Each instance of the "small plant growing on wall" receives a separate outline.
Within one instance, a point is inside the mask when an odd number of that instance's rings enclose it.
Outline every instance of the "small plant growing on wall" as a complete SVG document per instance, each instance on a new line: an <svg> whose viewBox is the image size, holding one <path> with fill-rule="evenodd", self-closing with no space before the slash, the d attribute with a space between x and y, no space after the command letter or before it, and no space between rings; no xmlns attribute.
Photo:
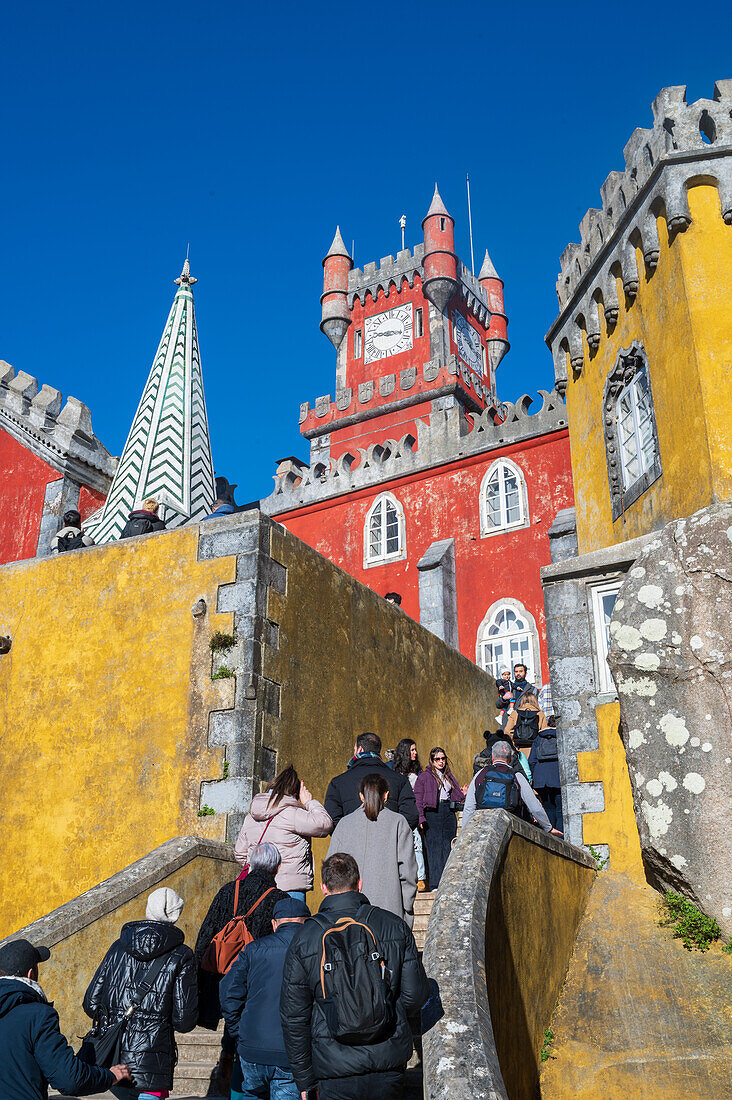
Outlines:
<svg viewBox="0 0 732 1100"><path fill-rule="evenodd" d="M234 677L234 673L224 665L220 665L216 672L212 676L212 680L216 680L232 678Z"/></svg>
<svg viewBox="0 0 732 1100"><path fill-rule="evenodd" d="M213 652L230 650L236 643L236 639L235 635L226 633L217 630L212 636L209 642L210 650Z"/></svg>
<svg viewBox="0 0 732 1100"><path fill-rule="evenodd" d="M229 761L224 761L223 765L222 774L222 778L225 779L229 776L229 770L230 766Z"/></svg>
<svg viewBox="0 0 732 1100"><path fill-rule="evenodd" d="M204 804L204 805L198 812L197 816L200 817L211 816L215 815L215 810L209 806Z"/></svg>
<svg viewBox="0 0 732 1100"><path fill-rule="evenodd" d="M686 950L708 951L710 945L720 939L721 930L716 920L708 917L684 897L672 891L667 890L661 903L663 915L659 923L662 927L673 926L673 937L681 939Z"/></svg>
<svg viewBox="0 0 732 1100"><path fill-rule="evenodd" d="M548 1060L551 1054L551 1045L554 1040L554 1032L549 1028L544 1028L544 1040L540 1055L541 1062L544 1062Z"/></svg>
<svg viewBox="0 0 732 1100"><path fill-rule="evenodd" d="M596 865L597 871L602 871L609 861L609 857L603 858L599 851L590 844L588 847L589 852L595 861Z"/></svg>

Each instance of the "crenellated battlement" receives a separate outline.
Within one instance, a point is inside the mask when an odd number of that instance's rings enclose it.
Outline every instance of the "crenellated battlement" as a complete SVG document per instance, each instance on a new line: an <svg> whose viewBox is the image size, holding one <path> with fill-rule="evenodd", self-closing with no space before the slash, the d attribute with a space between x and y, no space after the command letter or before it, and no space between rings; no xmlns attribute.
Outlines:
<svg viewBox="0 0 732 1100"><path fill-rule="evenodd" d="M732 226L732 79L716 82L713 98L686 103L686 86L663 88L652 104L653 128L636 128L624 149L625 171L611 171L601 188L602 207L589 209L580 224L581 242L568 244L561 257L561 271L556 288L561 312L546 337L554 355L557 387L566 387L566 359L568 353L573 370L581 370L584 362L583 332L591 355L598 348L601 337L598 304L602 303L606 325L614 326L619 310L617 282L619 277L627 301L631 304L638 292L640 277L636 251L640 250L647 273L652 274L659 261L658 217L665 218L671 242L692 223L687 192L693 180L712 181L719 190L721 215L725 223Z"/></svg>
<svg viewBox="0 0 732 1100"><path fill-rule="evenodd" d="M89 408L73 396L64 401L60 391L46 384L39 387L37 379L22 371L18 372L8 363L0 360L0 425L11 435L60 472L70 474L82 483L102 493L107 493L118 462L94 435Z"/></svg>
<svg viewBox="0 0 732 1100"><path fill-rule="evenodd" d="M329 394L316 398L313 408L308 401L301 404L299 420L301 433L308 438L329 431L331 425L338 426L349 419L364 418L370 411L382 413L398 402L399 407L433 398L442 384L453 389L458 382L466 392L468 399L474 395L477 408L491 398L490 388L459 359L454 354L443 360L441 356L423 364L421 375L416 367L405 368L399 372L362 382L356 389L345 387L336 391L335 402Z"/></svg>
<svg viewBox="0 0 732 1100"><path fill-rule="evenodd" d="M262 511L274 515L416 473L567 427L566 409L559 393L540 390L543 405L534 415L528 411L534 400L525 394L517 402L491 406L479 413L466 415L461 405L452 394L431 401L430 424L423 420L417 420L417 439L409 432L398 439L389 439L347 452L336 459L330 459L328 436L320 437L309 465L291 457L278 463L273 493L259 503Z"/></svg>

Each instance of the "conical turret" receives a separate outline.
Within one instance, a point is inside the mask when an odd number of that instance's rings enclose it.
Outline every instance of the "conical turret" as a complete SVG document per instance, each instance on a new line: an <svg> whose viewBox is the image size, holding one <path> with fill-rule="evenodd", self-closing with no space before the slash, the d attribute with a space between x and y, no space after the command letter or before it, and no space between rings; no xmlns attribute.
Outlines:
<svg viewBox="0 0 732 1100"><path fill-rule="evenodd" d="M425 246L423 291L427 297L442 313L458 288L457 263L454 248L454 219L450 216L443 203L436 184L432 202L427 214L422 223Z"/></svg>
<svg viewBox="0 0 732 1100"><path fill-rule="evenodd" d="M491 320L486 339L492 386L495 391L495 373L500 363L510 347L507 337L507 319L504 303L504 284L498 275L487 250L479 275L479 282L486 292L488 297L491 314Z"/></svg>
<svg viewBox="0 0 732 1100"><path fill-rule="evenodd" d="M85 529L99 544L117 539L130 513L145 498L154 497L161 506L160 514L169 528L179 527L192 520L201 519L211 511L215 497L214 474L204 393L192 288L196 280L191 274L187 257L180 276L175 282L179 286L146 384L105 505L85 523Z"/></svg>
<svg viewBox="0 0 732 1100"><path fill-rule="evenodd" d="M344 243L338 226L331 247L323 261L324 275L323 293L321 297L322 312L321 329L338 350L351 321L351 315L347 300L348 282L348 275L354 264Z"/></svg>

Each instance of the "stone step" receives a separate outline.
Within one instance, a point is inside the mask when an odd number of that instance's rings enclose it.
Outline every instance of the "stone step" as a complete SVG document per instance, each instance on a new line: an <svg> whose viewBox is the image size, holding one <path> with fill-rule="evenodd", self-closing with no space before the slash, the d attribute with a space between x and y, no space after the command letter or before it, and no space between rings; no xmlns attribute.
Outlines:
<svg viewBox="0 0 732 1100"><path fill-rule="evenodd" d="M193 1031L185 1034L178 1034L176 1038L179 1055L179 1066L190 1061L199 1061L210 1060L212 1068L219 1059L221 1047L221 1032L215 1032L201 1028L197 1028Z"/></svg>

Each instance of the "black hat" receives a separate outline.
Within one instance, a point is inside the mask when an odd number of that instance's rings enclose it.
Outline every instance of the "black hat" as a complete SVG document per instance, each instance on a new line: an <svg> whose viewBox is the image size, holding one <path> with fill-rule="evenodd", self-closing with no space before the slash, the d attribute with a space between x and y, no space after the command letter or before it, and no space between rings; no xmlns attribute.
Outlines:
<svg viewBox="0 0 732 1100"><path fill-rule="evenodd" d="M37 964L50 959L50 952L47 948L42 946L36 947L24 939L18 939L7 943L0 948L0 972L6 976L25 976Z"/></svg>
<svg viewBox="0 0 732 1100"><path fill-rule="evenodd" d="M278 901L274 906L273 917L275 920L286 919L293 919L311 916L310 911L304 902L296 898L288 897Z"/></svg>

